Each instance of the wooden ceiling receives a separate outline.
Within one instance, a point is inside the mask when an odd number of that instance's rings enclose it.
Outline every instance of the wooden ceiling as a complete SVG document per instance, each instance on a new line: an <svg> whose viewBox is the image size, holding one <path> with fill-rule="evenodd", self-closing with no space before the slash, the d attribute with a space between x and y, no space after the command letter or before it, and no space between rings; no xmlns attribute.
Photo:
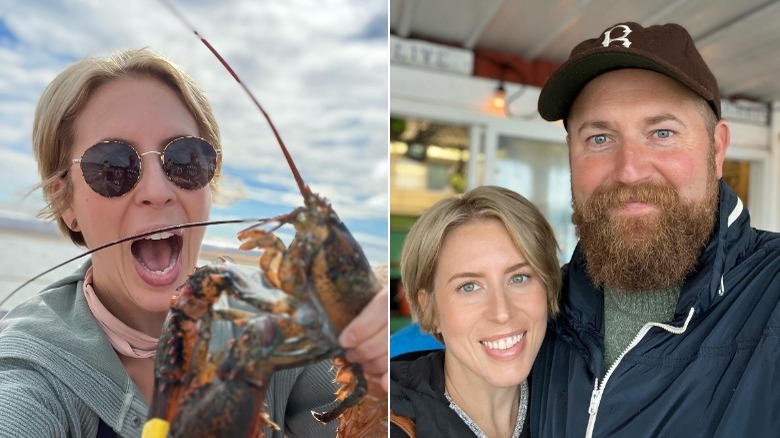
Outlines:
<svg viewBox="0 0 780 438"><path fill-rule="evenodd" d="M780 1L753 0L456 0L390 0L390 33L401 37L433 40L472 50L484 49L521 57L528 61L564 62L575 45L585 39L594 37L611 25L623 21L635 21L645 26L675 22L687 28L693 37L698 48L718 80L722 96L745 98L766 102L780 99Z"/></svg>

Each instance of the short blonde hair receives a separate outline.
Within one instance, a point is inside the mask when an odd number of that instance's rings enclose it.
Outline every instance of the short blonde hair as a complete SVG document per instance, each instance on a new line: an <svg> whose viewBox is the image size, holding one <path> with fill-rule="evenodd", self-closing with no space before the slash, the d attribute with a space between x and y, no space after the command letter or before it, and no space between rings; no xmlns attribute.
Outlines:
<svg viewBox="0 0 780 438"><path fill-rule="evenodd" d="M197 123L200 135L216 148L221 149L219 128L211 108L202 90L189 75L163 56L147 49L137 49L117 52L105 58L88 57L74 63L61 72L46 88L38 103L33 124L32 143L42 182L37 186L42 189L46 206L39 212L38 217L56 220L61 231L78 245L86 245L82 233L70 229L62 218L62 213L72 201L72 187L69 179L63 177L69 171L71 164L70 156L75 136L75 120L93 95L101 86L119 78L131 76L151 77L157 79L171 87L181 99ZM221 159L218 159L216 175L210 184L213 191L221 168Z"/></svg>
<svg viewBox="0 0 780 438"><path fill-rule="evenodd" d="M558 311L558 298L562 280L557 254L558 246L552 228L536 206L519 194L505 188L494 186L481 186L465 193L460 197L441 200L426 210L411 228L404 241L400 262L402 281L407 300L413 315L424 331L431 333L442 343L442 338L435 330L434 323L436 315L435 302L431 294L426 306L421 306L420 293L432 294L437 263L443 241L452 230L474 219L493 218L502 222L536 274L540 277L546 289L549 315L554 316Z"/></svg>

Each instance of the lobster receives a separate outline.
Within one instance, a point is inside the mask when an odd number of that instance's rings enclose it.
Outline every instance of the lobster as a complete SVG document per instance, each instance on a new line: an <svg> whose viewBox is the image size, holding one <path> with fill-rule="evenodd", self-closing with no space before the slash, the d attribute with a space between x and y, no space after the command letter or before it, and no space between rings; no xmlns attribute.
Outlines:
<svg viewBox="0 0 780 438"><path fill-rule="evenodd" d="M261 426L278 427L262 412L263 392L273 372L278 369L298 366L342 354L337 339L340 332L368 303L381 288L358 245L327 203L304 186L306 205L273 220L294 225L297 234L288 248L271 232L250 228L239 233L243 249L263 249L259 264L270 290L258 290L244 273L228 264L209 265L196 270L171 303L171 309L157 350L155 392L149 417L164 420L162 427L172 426L171 436L243 436L259 432ZM386 436L386 396L372 395L372 403L361 406L358 402L367 394L367 384L358 365L349 363L342 357L337 357L333 364L339 368L336 379L341 385L337 397L340 403L328 412L314 413L314 417L326 424L344 414L346 421L338 423L339 436ZM228 351L208 352L213 320L228 321L239 329L240 334L230 341ZM223 294L248 305L250 310L213 308ZM154 429L158 423L152 420L147 426Z"/></svg>
<svg viewBox="0 0 780 438"><path fill-rule="evenodd" d="M387 436L387 395L373 385L371 391L359 365L348 363L337 337L382 288L360 247L328 202L305 185L284 143L267 113L225 60L170 4L164 2L197 36L240 84L266 119L279 144L304 200L304 205L289 213L264 220L238 234L242 250L258 249L263 251L259 261L263 282L270 290L256 287L251 279L235 266L225 263L205 266L196 270L171 300L170 311L163 328L156 355L154 396L143 436L152 437L167 433L171 436L262 436L261 426L279 428L263 410L265 390L274 371L332 358L337 371L335 382L341 385L336 393L337 405L328 411L312 414L324 424L339 418L338 436ZM229 340L226 349L210 349L214 321L226 321L239 334ZM284 224L293 224L296 234L288 248L273 232ZM242 305L225 309L215 306L224 296ZM278 223L271 231L259 228L269 223Z"/></svg>

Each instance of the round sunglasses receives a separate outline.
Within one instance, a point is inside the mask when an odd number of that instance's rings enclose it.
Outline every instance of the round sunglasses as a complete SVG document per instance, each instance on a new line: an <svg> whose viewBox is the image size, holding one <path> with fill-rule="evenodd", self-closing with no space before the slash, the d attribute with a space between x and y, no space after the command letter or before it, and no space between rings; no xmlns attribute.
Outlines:
<svg viewBox="0 0 780 438"><path fill-rule="evenodd" d="M179 187L186 190L197 190L207 185L215 175L221 150L216 148L202 138L191 136L184 136L172 140L160 151L150 151L140 154L131 144L118 140L107 140L96 144L87 149L82 157L71 160L80 165L84 179L93 191L105 197L120 197L131 191L139 181L142 169L141 158L150 154L158 154L162 168L168 179Z"/></svg>

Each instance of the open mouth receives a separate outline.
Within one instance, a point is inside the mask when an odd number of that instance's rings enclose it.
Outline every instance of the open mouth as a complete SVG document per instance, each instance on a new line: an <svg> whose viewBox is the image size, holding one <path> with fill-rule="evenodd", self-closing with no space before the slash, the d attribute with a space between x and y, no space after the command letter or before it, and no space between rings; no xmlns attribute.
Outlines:
<svg viewBox="0 0 780 438"><path fill-rule="evenodd" d="M135 241L131 244L131 250L134 257L141 266L150 272L157 275L164 275L169 273L175 266L179 256L182 245L182 236L169 232L160 232Z"/></svg>
<svg viewBox="0 0 780 438"><path fill-rule="evenodd" d="M525 333L524 331L523 333L516 335L496 340L490 341L480 341L481 344L492 350L506 350L511 348L521 341Z"/></svg>

